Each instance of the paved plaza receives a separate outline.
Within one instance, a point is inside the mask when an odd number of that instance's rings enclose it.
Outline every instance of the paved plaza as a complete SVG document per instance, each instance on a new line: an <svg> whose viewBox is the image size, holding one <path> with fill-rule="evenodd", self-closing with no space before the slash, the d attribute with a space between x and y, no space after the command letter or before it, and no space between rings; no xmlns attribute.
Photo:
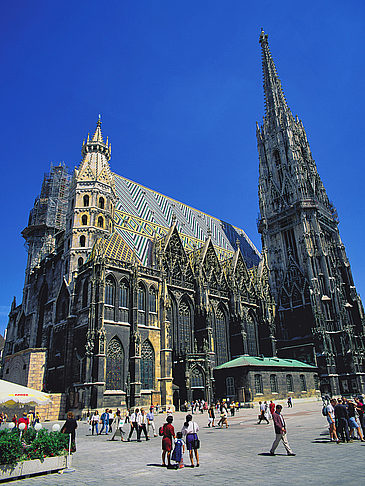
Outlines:
<svg viewBox="0 0 365 486"><path fill-rule="evenodd" d="M321 413L322 401L297 401L292 409L284 407L283 412L287 425L289 442L297 456L288 457L283 446L279 444L276 456L272 457L268 453L274 438L273 425L257 425L258 409L243 409L234 417L229 419L229 429L207 428L207 413L194 415L194 419L199 424L201 444L199 469L187 467L179 470L172 470L161 467L161 437L154 438L147 442L137 443L135 437L132 442L108 441L111 436L90 436L87 424L79 423L77 442L77 452L73 457L73 465L75 472L67 474L54 474L25 479L11 483L24 486L47 485L51 486L66 485L100 485L104 486L121 484L138 485L224 485L228 484L277 485L358 485L365 484L364 460L365 454L365 445L359 441L339 445L329 442L325 418ZM180 429L183 423L185 414L178 412L174 416L175 431ZM163 423L165 415L160 414L156 420L157 428ZM189 465L188 454L184 453L185 464Z"/></svg>

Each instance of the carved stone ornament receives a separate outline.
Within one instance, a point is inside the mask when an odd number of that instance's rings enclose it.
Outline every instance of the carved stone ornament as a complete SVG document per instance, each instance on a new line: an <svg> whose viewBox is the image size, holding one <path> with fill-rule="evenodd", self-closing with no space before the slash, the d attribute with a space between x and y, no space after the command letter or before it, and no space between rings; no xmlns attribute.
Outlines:
<svg viewBox="0 0 365 486"><path fill-rule="evenodd" d="M133 338L135 349L135 354L136 356L140 356L141 350L141 335L139 331L137 329L133 334Z"/></svg>

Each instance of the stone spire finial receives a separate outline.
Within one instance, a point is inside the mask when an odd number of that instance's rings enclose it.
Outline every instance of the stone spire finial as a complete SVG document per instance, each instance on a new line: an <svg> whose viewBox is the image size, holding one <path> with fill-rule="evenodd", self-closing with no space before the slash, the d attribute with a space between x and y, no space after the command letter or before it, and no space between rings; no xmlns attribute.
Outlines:
<svg viewBox="0 0 365 486"><path fill-rule="evenodd" d="M260 35L259 40L262 50L262 59L263 81L265 96L265 104L266 118L280 118L280 115L287 114L291 114L286 102L286 101L276 69L269 47L268 40L268 36L262 29Z"/></svg>

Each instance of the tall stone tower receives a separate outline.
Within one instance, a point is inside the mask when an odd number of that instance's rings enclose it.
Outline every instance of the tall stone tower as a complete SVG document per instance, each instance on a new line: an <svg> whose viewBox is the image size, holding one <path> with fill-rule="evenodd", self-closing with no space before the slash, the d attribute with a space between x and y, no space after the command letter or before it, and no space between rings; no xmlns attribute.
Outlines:
<svg viewBox="0 0 365 486"><path fill-rule="evenodd" d="M70 189L69 205L66 223L64 273L70 281L75 271L86 261L96 240L100 238L109 236L113 231L114 209L116 199L114 178L109 166L109 161L111 157L111 145L108 141L104 142L101 130L101 121L99 116L95 132L92 138L88 136L82 147L82 154L83 158L78 169L75 170Z"/></svg>
<svg viewBox="0 0 365 486"><path fill-rule="evenodd" d="M270 286L278 307L278 315L276 327L277 352L279 356L296 358L317 364L319 368L322 392L341 393L365 392L364 314L362 304L353 282L350 265L339 233L336 209L329 200L313 159L303 124L298 118L293 116L287 104L268 45L268 35L262 31L260 37L266 112L261 128L257 123L257 137L259 157L259 194L260 216L258 228L262 236L263 251L267 254Z"/></svg>

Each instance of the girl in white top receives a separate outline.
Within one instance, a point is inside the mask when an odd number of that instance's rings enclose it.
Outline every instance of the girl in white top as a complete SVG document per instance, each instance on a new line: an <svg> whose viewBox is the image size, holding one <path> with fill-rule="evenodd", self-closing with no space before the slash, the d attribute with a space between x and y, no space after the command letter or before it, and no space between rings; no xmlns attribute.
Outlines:
<svg viewBox="0 0 365 486"><path fill-rule="evenodd" d="M100 413L96 410L92 415L90 421L92 428L92 435L94 435L94 428L96 428L96 433L98 436L98 427L100 419L99 414Z"/></svg>
<svg viewBox="0 0 365 486"><path fill-rule="evenodd" d="M194 467L193 454L194 450L196 461L196 467L199 467L199 459L198 448L199 448L197 432L199 431L199 427L197 423L192 421L192 415L186 415L186 421L183 426L181 431L184 437L186 437L186 445L189 452L191 463L191 467Z"/></svg>

